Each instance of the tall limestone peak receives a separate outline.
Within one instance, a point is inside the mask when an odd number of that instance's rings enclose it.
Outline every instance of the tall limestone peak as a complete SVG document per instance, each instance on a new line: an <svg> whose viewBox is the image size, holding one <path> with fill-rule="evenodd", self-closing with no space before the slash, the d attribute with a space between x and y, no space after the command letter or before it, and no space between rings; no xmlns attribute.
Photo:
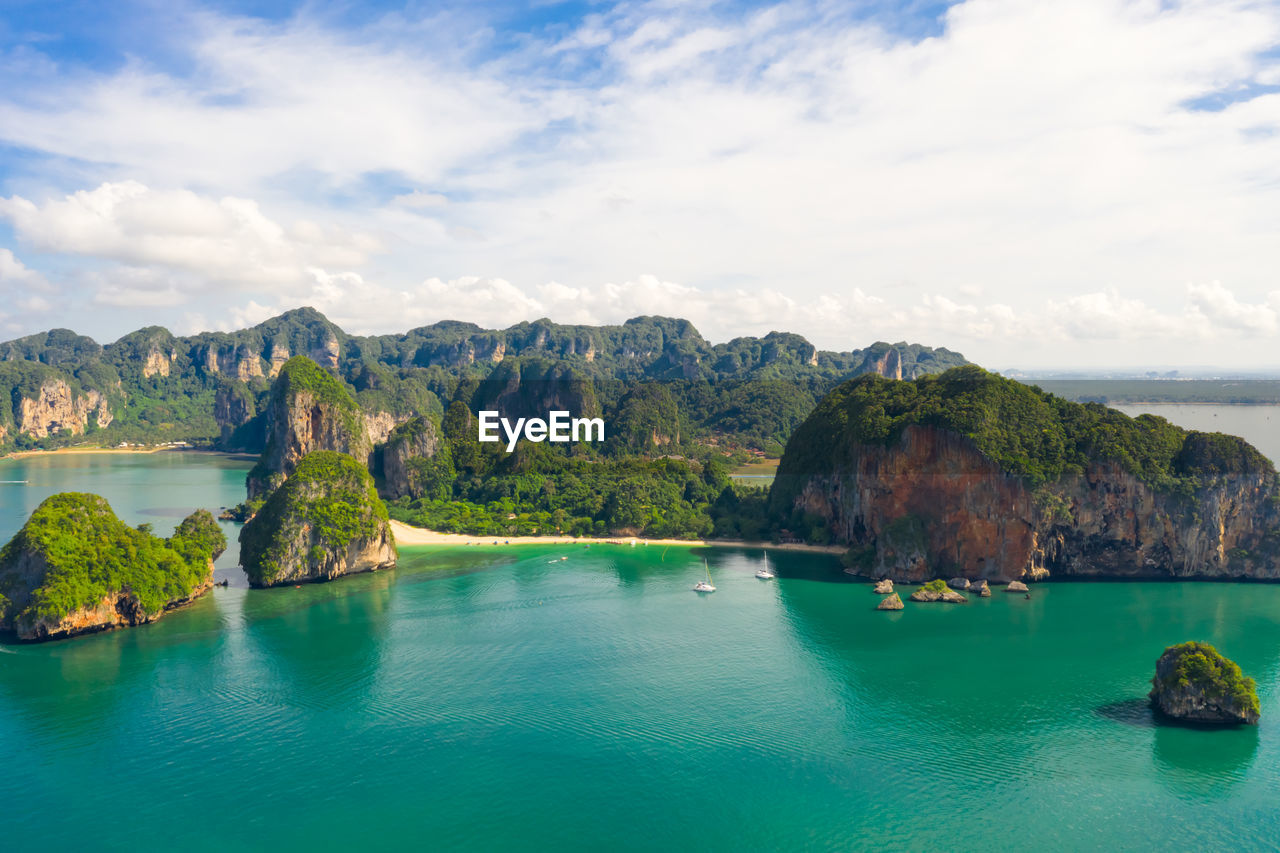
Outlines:
<svg viewBox="0 0 1280 853"><path fill-rule="evenodd" d="M264 497L292 473L300 459L316 450L335 451L351 455L363 465L367 464L372 446L360 408L341 382L306 356L294 356L283 365L271 388L266 414L266 446L258 464L249 474L247 484L250 498Z"/></svg>

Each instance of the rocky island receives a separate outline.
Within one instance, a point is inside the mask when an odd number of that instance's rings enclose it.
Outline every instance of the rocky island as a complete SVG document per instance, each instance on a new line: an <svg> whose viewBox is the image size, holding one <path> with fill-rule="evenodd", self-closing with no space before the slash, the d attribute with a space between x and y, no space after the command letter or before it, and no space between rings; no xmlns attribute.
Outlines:
<svg viewBox="0 0 1280 853"><path fill-rule="evenodd" d="M169 610L193 600L213 587L213 562L226 548L225 538L209 511L200 510L184 519L170 538L162 539L122 523L102 497L85 493L63 493L51 496L38 506L19 533L0 552L0 629L24 640L47 640L154 621Z"/></svg>
<svg viewBox="0 0 1280 853"><path fill-rule="evenodd" d="M1172 719L1199 723L1256 725L1259 721L1260 707L1254 679L1244 676L1239 666L1223 656L1209 643L1187 642L1167 648L1158 661L1149 697L1154 707L1162 714Z"/></svg>
<svg viewBox="0 0 1280 853"><path fill-rule="evenodd" d="M284 483L269 496L263 506L240 531L241 563L253 587L264 587L332 579L348 574L394 566L397 556L385 506L376 493L373 479L363 464L347 454L330 451L314 451L302 457Z"/></svg>
<svg viewBox="0 0 1280 853"><path fill-rule="evenodd" d="M1051 575L1150 578L1280 578L1280 493L1273 464L1243 439L1222 434L1187 431L1153 415L1132 418L1101 405L1074 403L970 365L909 381L890 381L873 374L850 380L825 397L788 441L770 497L770 511L807 538L849 545L845 563L861 575L916 583L939 575L996 582L1035 580Z"/></svg>
<svg viewBox="0 0 1280 853"><path fill-rule="evenodd" d="M918 602L966 603L967 598L949 587L943 579L935 579L925 584L910 595L910 601Z"/></svg>

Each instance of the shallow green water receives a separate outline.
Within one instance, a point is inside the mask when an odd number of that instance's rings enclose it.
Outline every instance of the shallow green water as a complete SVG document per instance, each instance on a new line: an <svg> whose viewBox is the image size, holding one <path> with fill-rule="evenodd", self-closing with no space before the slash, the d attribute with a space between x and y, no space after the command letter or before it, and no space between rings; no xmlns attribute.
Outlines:
<svg viewBox="0 0 1280 853"><path fill-rule="evenodd" d="M878 613L869 586L849 581L824 557L775 553L778 582L755 580L759 551L551 547L405 549L399 569L295 590L222 589L151 626L44 645L0 645L0 845L5 849L196 849L392 848L698 850L783 849L1271 849L1280 824L1280 585L1083 583L1040 585L1029 600L1003 593L962 606L911 605L903 613ZM1167 644L1193 638L1212 641L1258 679L1264 720L1258 729L1200 730L1156 726L1142 702L1156 657ZM98 487L128 519L172 523L152 482L184 507L237 500L244 467L206 457L174 480L173 460L140 456L125 468L48 475L62 487ZM690 591L708 555L719 591L703 598ZM207 495L186 491L187 477L207 477Z"/></svg>
<svg viewBox="0 0 1280 853"><path fill-rule="evenodd" d="M0 459L0 545L7 541L20 529L35 508L48 496L63 491L84 491L104 496L121 519L132 525L150 523L156 536L168 536L191 511L204 507L217 516L221 507L234 505L245 499L245 477L253 461L219 454L196 452L162 452L147 454L112 453L90 454L52 454ZM247 586L242 572L238 570L237 524L221 522L230 547L215 563L215 578Z"/></svg>

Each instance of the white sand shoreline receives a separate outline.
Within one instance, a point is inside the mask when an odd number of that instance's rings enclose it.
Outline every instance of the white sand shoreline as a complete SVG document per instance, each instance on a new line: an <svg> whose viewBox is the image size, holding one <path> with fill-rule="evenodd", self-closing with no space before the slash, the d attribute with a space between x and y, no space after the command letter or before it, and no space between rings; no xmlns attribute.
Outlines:
<svg viewBox="0 0 1280 853"><path fill-rule="evenodd" d="M58 448L50 450L37 449L16 451L0 457L0 461L7 459L18 459L49 455L133 454L151 454L163 452L185 452L218 455L230 457L257 458L257 455L233 451L223 451L187 446L158 445L148 446L110 447L75 446Z"/></svg>
<svg viewBox="0 0 1280 853"><path fill-rule="evenodd" d="M440 532L412 526L392 519L390 523L397 544L403 546L448 545L452 546L533 545L575 545L598 544L630 545L634 542L636 547L655 546L761 548L773 550L819 553L834 555L843 554L846 549L839 546L827 546L791 543L753 542L742 540L728 540L649 539L637 537L516 536L510 537L492 537Z"/></svg>

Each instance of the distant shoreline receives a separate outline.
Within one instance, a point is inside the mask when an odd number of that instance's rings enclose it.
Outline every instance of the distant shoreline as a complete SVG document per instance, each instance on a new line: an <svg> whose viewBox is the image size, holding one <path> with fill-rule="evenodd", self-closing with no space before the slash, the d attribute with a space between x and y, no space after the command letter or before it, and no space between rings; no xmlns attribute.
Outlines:
<svg viewBox="0 0 1280 853"><path fill-rule="evenodd" d="M446 533L413 526L391 519L390 524L397 544L405 546L444 545L462 546L521 545L574 545L603 544L647 546L728 547L752 549L759 548L772 550L817 553L839 556L848 549L842 547L794 543L753 542L733 539L692 540L682 539L651 539L639 537L617 537L527 536L499 537Z"/></svg>
<svg viewBox="0 0 1280 853"><path fill-rule="evenodd" d="M153 446L103 447L77 446L57 448L50 450L37 449L16 451L0 457L0 460L28 458L47 455L133 454L152 454L160 452L190 452L251 459L256 459L258 455L229 451L221 451L185 446L155 445Z"/></svg>

